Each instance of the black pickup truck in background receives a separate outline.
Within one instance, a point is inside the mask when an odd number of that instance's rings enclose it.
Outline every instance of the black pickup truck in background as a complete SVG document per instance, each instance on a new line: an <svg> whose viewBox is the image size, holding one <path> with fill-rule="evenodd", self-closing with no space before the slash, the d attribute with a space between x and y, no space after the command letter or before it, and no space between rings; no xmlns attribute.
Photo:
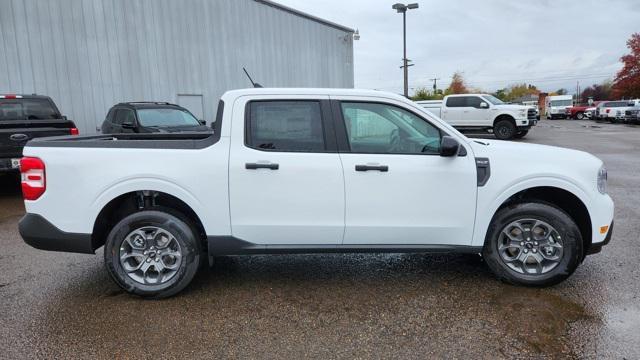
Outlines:
<svg viewBox="0 0 640 360"><path fill-rule="evenodd" d="M49 96L35 95L0 95L0 172L17 171L24 146L30 139L42 137L68 135L78 135L78 130L73 122L62 115Z"/></svg>

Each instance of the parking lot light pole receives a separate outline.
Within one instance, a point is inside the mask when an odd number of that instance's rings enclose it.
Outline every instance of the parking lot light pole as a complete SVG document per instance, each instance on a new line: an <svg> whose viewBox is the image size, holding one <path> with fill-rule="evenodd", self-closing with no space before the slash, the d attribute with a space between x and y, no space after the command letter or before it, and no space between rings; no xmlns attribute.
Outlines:
<svg viewBox="0 0 640 360"><path fill-rule="evenodd" d="M396 11L403 14L403 65L402 67L404 71L404 96L408 98L408 66L410 66L408 63L406 45L406 13L408 9L415 9L419 7L418 3L412 3L406 5L401 3L397 3L391 6Z"/></svg>

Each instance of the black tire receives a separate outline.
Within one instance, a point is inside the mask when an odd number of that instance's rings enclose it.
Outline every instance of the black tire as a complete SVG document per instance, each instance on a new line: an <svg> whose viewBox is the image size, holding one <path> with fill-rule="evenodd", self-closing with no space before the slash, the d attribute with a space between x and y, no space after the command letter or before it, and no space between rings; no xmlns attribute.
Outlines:
<svg viewBox="0 0 640 360"><path fill-rule="evenodd" d="M494 125L493 131L496 138L502 140L509 140L513 138L517 131L516 127L513 121L505 119L503 120L498 120Z"/></svg>
<svg viewBox="0 0 640 360"><path fill-rule="evenodd" d="M182 290L191 282L199 267L202 260L200 245L196 229L187 218L177 213L171 214L167 211L145 210L126 216L113 227L106 240L104 252L104 259L106 268L115 283L128 292L142 297L158 299L173 296ZM174 275L164 283L150 285L139 282L130 277L124 269L120 261L120 250L128 234L135 230L144 227L157 227L170 233L175 239L179 245L182 256L182 260Z"/></svg>
<svg viewBox="0 0 640 360"><path fill-rule="evenodd" d="M528 134L528 130L520 130L522 131L518 131L514 136L515 139L519 139L523 138Z"/></svg>
<svg viewBox="0 0 640 360"><path fill-rule="evenodd" d="M585 114L582 112L578 112L575 116L576 119L579 120L583 120L585 118Z"/></svg>
<svg viewBox="0 0 640 360"><path fill-rule="evenodd" d="M508 283L518 285L541 287L554 285L564 280L572 274L582 260L583 248L583 242L580 231L571 217L563 211L550 204L537 202L529 202L510 205L502 209L495 215L489 228L482 254L489 267L499 279ZM507 225L520 219L534 219L543 221L555 228L562 240L563 254L557 265L546 273L530 275L516 271L507 265L498 252L498 243L501 232Z"/></svg>

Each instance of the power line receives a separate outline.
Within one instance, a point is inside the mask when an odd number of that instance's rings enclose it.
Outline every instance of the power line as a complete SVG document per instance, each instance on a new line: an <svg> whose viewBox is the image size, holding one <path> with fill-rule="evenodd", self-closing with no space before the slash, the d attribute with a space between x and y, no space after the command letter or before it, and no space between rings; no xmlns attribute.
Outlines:
<svg viewBox="0 0 640 360"><path fill-rule="evenodd" d="M582 75L571 75L554 77L536 78L514 79L506 79L488 80L484 80L476 81L468 80L469 82L478 83L498 83L509 82L513 83L518 82L535 82L556 81L560 81L582 79L610 77L613 75L611 74L586 74Z"/></svg>

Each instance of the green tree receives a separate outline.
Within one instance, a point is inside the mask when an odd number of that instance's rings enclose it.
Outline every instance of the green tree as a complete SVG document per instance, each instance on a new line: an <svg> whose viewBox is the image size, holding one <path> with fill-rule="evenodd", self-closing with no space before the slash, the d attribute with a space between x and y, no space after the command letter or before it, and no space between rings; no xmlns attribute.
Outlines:
<svg viewBox="0 0 640 360"><path fill-rule="evenodd" d="M504 88L496 91L493 95L499 99L503 101L507 101L507 90L508 89Z"/></svg>
<svg viewBox="0 0 640 360"><path fill-rule="evenodd" d="M510 102L527 95L536 95L540 93L537 87L531 84L522 83L520 84L515 84L511 85L507 88L501 89L496 91L493 95L504 101Z"/></svg>
<svg viewBox="0 0 640 360"><path fill-rule="evenodd" d="M425 87L424 87L416 89L414 95L410 98L415 101L424 100L438 100L442 99L444 95L443 96L442 90L433 91Z"/></svg>

